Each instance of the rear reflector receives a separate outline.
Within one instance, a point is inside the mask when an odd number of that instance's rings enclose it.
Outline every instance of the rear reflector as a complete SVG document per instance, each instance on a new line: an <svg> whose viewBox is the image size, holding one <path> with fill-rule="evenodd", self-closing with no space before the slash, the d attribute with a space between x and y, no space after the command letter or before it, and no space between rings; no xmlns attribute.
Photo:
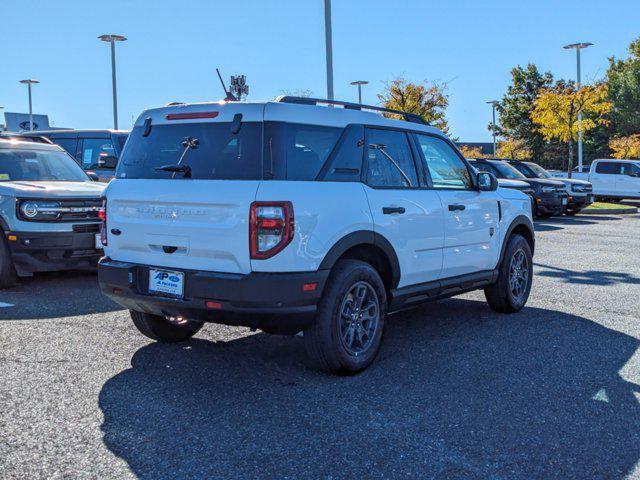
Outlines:
<svg viewBox="0 0 640 480"><path fill-rule="evenodd" d="M178 120L195 119L210 118L214 118L218 116L219 112L187 112L183 113L168 114L164 117L168 120Z"/></svg>
<svg viewBox="0 0 640 480"><path fill-rule="evenodd" d="M123 290L120 288L116 288L118 287L114 288L113 289L113 294L120 295L118 294L122 294Z"/></svg>
<svg viewBox="0 0 640 480"><path fill-rule="evenodd" d="M206 301L205 306L206 304L206 308L210 309L214 309L218 310L222 309L222 306L220 302L212 301Z"/></svg>
<svg viewBox="0 0 640 480"><path fill-rule="evenodd" d="M306 292L316 291L318 284L317 282L312 282L314 283L307 283L303 284L302 290Z"/></svg>

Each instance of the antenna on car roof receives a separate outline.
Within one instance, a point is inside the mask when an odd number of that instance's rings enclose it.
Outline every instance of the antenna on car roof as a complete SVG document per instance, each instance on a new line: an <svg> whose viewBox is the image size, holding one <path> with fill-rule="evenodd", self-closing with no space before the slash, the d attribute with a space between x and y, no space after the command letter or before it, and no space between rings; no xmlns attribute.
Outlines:
<svg viewBox="0 0 640 480"><path fill-rule="evenodd" d="M226 95L225 101L229 101L239 101L238 100L227 88L223 80L219 70L220 69L216 68L216 71L220 81L223 89Z"/></svg>

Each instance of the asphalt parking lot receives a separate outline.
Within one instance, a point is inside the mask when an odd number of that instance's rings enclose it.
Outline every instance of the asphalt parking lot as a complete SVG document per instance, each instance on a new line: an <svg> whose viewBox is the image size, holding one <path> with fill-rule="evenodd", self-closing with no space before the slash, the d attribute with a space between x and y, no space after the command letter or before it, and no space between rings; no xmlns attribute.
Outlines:
<svg viewBox="0 0 640 480"><path fill-rule="evenodd" d="M391 316L380 356L370 369L356 377L340 378L317 373L307 366L300 338L271 336L241 328L207 325L192 342L169 346L151 343L133 328L127 313L100 295L94 275L78 273L42 275L0 295L0 477L5 478L424 478L640 478L640 215L551 219L537 224L536 276L528 308L514 316L493 314L478 292Z"/></svg>

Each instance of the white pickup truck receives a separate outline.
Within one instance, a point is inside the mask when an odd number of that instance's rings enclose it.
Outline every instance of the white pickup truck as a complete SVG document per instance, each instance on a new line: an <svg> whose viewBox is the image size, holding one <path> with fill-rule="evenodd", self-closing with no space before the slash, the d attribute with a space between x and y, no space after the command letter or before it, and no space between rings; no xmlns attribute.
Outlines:
<svg viewBox="0 0 640 480"><path fill-rule="evenodd" d="M600 199L613 199L617 200L628 199L640 199L640 160L606 159L597 159L593 161L588 172L583 173L575 172L572 173L572 178L588 180L593 186L593 192L596 197ZM566 178L566 172L562 175Z"/></svg>

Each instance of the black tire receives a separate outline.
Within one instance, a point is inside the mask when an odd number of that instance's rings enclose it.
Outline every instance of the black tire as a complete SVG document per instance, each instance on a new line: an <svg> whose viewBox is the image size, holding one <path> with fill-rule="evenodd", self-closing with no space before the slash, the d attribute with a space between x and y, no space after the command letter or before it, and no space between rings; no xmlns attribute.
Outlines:
<svg viewBox="0 0 640 480"><path fill-rule="evenodd" d="M530 293L533 277L533 266L531 249L524 237L518 234L514 234L509 237L505 253L499 268L499 274L497 282L484 289L486 299L490 307L495 311L502 313L514 313L520 311L525 305ZM511 268L516 266L522 257L526 263L522 268ZM512 278L516 277L513 281L518 283L512 286Z"/></svg>
<svg viewBox="0 0 640 480"><path fill-rule="evenodd" d="M578 214L581 210L582 209L577 209L579 210L568 210L564 212L566 216L567 215L570 216L574 216Z"/></svg>
<svg viewBox="0 0 640 480"><path fill-rule="evenodd" d="M541 219L547 219L553 216L553 213L548 213L550 212L544 213L542 213L538 212L537 217Z"/></svg>
<svg viewBox="0 0 640 480"><path fill-rule="evenodd" d="M170 322L164 317L136 311L130 309L130 315L135 326L141 333L151 339L164 343L173 343L187 341L202 328L203 323L190 320L186 320L185 323L180 325Z"/></svg>
<svg viewBox="0 0 640 480"><path fill-rule="evenodd" d="M378 353L382 340L387 304L385 287L377 271L370 264L356 260L341 260L333 268L318 306L318 311L312 325L304 333L304 344L309 357L319 369L332 373L351 375L362 371L372 363ZM361 295L364 288L365 294Z"/></svg>
<svg viewBox="0 0 640 480"><path fill-rule="evenodd" d="M7 288L13 286L16 282L16 273L9 248L6 242L5 234L0 228L0 288Z"/></svg>

